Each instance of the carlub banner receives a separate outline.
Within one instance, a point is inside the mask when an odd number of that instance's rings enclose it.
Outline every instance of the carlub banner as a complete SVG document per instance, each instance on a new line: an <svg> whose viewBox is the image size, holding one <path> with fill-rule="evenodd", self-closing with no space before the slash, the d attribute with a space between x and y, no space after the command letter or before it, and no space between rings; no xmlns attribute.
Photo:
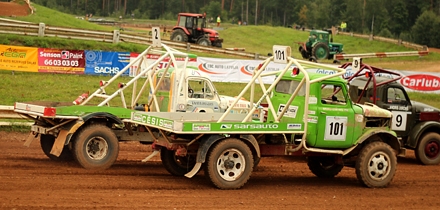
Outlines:
<svg viewBox="0 0 440 210"><path fill-rule="evenodd" d="M38 72L38 48L28 47L14 46L0 45L0 69L5 70L23 71L30 72Z"/></svg>
<svg viewBox="0 0 440 210"><path fill-rule="evenodd" d="M38 71L41 72L62 73L75 74L84 74L85 64L85 58L83 50L66 50L56 49L38 48Z"/></svg>
<svg viewBox="0 0 440 210"><path fill-rule="evenodd" d="M120 72L123 68L129 64L130 60L130 52L113 52L95 51L91 51L85 50L86 61L85 74L98 75L114 75ZM130 71L126 70L122 75L128 75Z"/></svg>

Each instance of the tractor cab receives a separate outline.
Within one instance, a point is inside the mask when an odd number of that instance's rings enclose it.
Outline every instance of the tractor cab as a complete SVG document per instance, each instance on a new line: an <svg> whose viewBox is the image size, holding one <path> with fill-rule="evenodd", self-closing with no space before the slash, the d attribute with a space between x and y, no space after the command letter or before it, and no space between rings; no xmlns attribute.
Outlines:
<svg viewBox="0 0 440 210"><path fill-rule="evenodd" d="M223 39L220 39L217 31L212 29L206 28L206 16L202 14L188 13L179 13L178 18L177 25L173 27L173 31L170 37L172 41L186 42L195 43L200 45L222 47Z"/></svg>

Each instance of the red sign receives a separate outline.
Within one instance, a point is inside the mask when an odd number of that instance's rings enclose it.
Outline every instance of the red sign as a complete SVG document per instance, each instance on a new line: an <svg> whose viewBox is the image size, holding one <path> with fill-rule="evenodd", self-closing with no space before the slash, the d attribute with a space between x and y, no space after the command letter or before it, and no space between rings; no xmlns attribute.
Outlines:
<svg viewBox="0 0 440 210"><path fill-rule="evenodd" d="M67 73L74 74L84 74L85 64L85 58L83 50L68 50L52 49L38 48L38 63L39 67L38 71L41 72Z"/></svg>
<svg viewBox="0 0 440 210"><path fill-rule="evenodd" d="M421 74L414 74L416 75L411 75L403 77L400 81L401 84L406 87L414 90L425 91L433 91L440 90L440 77L435 76L431 75Z"/></svg>

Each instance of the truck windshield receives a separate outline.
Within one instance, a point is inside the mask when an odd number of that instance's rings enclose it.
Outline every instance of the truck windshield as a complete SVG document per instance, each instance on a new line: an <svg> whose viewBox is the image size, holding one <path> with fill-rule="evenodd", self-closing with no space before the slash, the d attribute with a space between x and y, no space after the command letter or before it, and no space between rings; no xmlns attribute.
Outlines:
<svg viewBox="0 0 440 210"><path fill-rule="evenodd" d="M293 94L296 89L297 89L300 82L299 81L289 80L282 80L276 85L275 90L276 92L288 94ZM305 94L305 90L304 85L303 85L298 93L299 96L304 96Z"/></svg>

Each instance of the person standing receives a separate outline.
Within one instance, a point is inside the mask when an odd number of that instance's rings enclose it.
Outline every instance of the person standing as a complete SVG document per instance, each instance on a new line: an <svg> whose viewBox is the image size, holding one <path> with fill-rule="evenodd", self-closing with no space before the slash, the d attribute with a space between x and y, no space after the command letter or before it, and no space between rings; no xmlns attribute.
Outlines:
<svg viewBox="0 0 440 210"><path fill-rule="evenodd" d="M221 20L220 15L218 15L217 20L217 27L220 27Z"/></svg>

